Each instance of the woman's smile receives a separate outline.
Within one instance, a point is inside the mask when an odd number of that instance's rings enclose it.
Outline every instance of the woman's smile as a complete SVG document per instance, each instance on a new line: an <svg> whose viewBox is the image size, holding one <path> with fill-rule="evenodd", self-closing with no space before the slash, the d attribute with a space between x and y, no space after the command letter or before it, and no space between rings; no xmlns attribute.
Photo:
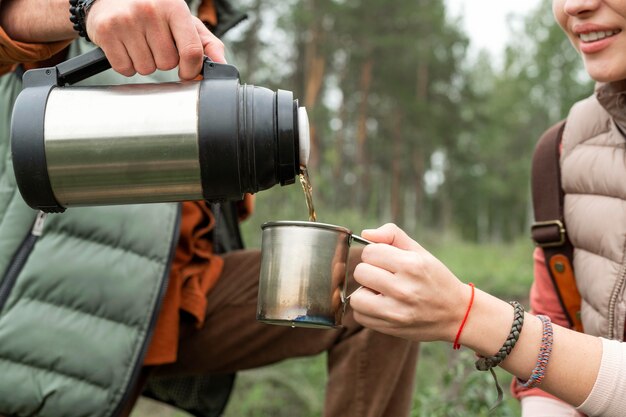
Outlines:
<svg viewBox="0 0 626 417"><path fill-rule="evenodd" d="M586 24L582 25L578 25L574 26L573 31L577 36L579 40L579 48L582 53L587 54L592 54L603 50L613 43L615 36L621 33L621 29L610 29L596 28L595 25Z"/></svg>

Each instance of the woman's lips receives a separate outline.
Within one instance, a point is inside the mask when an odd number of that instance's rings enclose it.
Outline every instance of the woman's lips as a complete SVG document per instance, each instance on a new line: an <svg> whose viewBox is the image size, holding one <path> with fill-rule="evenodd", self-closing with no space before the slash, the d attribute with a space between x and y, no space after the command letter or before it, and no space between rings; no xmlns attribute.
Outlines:
<svg viewBox="0 0 626 417"><path fill-rule="evenodd" d="M588 54L596 53L605 49L615 40L616 35L622 31L618 29L616 30L598 30L581 32L577 34L581 52Z"/></svg>

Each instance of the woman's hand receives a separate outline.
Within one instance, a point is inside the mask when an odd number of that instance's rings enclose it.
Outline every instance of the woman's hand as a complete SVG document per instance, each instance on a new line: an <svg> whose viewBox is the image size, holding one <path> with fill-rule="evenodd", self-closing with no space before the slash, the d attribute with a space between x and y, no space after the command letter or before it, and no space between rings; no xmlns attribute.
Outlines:
<svg viewBox="0 0 626 417"><path fill-rule="evenodd" d="M136 73L146 75L158 70L170 70L179 65L179 77L184 80L193 79L201 72L204 54L217 62L225 62L223 43L209 31L199 19L192 15L184 0L97 0L88 12L86 22L88 35L93 42L102 48L115 71L130 77Z"/></svg>
<svg viewBox="0 0 626 417"><path fill-rule="evenodd" d="M466 309L471 293L469 288L458 280L450 270L394 224L387 224L375 230L364 230L361 236L376 243L368 245L364 248L362 255L362 263L358 264L354 273L355 280L365 287L357 291L351 296L350 303L354 311L355 319L365 326L384 333L417 341L429 341L438 340L453 341Z"/></svg>

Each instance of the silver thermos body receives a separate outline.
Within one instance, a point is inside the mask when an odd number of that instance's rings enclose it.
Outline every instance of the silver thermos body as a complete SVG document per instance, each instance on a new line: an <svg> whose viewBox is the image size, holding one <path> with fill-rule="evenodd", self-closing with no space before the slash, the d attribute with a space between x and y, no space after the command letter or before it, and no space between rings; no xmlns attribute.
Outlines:
<svg viewBox="0 0 626 417"><path fill-rule="evenodd" d="M173 83L81 87L71 85L111 67L102 51L97 49L53 67L27 71L24 75L24 86L14 105L11 130L12 159L18 187L24 199L31 207L49 212L62 212L68 207L200 200L219 201L240 199L244 193L253 193L275 186L293 183L302 166L307 164L309 148L309 128L306 110L298 105L291 92L240 84L236 67L204 60L203 80Z"/></svg>

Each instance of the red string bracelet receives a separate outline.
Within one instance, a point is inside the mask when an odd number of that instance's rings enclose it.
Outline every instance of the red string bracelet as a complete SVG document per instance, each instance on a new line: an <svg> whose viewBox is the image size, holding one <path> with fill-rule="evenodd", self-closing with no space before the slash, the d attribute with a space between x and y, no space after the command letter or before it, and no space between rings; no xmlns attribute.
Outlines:
<svg viewBox="0 0 626 417"><path fill-rule="evenodd" d="M464 317L457 333L455 340L453 344L453 349L456 350L460 349L461 345L458 343L460 336L468 318L471 309L473 304L474 296L474 292L475 288L473 283L470 282L468 285L471 287L471 295L470 299L469 304Z"/></svg>

